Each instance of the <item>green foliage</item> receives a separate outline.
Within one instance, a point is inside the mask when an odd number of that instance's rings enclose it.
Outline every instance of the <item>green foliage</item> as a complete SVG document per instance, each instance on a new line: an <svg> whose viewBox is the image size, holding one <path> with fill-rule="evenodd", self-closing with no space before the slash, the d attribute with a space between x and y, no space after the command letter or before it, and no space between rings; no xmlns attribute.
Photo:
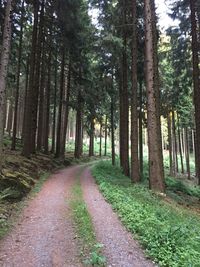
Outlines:
<svg viewBox="0 0 200 267"><path fill-rule="evenodd" d="M170 267L199 266L200 250L199 244L200 238L200 223L199 218L188 211L176 207L175 205L167 203L159 196L150 191L142 185L133 185L129 179L122 174L120 168L114 167L113 168L109 162L102 162L93 167L93 175L95 176L100 189L107 200L112 204L113 208L118 214L124 224L130 232L137 236L149 256L153 258L160 266Z"/></svg>
<svg viewBox="0 0 200 267"><path fill-rule="evenodd" d="M171 177L167 177L166 179L166 183L168 190L174 191L175 192L180 191L188 195L200 198L200 188L197 186L192 186L187 185L183 182L179 180L175 179Z"/></svg>

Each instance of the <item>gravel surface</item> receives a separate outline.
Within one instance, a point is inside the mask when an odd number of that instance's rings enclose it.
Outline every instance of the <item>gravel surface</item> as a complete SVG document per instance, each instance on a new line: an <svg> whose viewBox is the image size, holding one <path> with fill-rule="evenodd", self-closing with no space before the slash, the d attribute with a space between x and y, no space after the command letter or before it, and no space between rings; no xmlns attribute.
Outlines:
<svg viewBox="0 0 200 267"><path fill-rule="evenodd" d="M117 216L113 211L111 207L104 199L100 193L88 168L86 168L83 173L81 181L82 187L83 187L84 197L86 203L93 222L98 241L104 245L103 253L106 257L108 266L125 267L151 267L155 266L150 260L146 259L144 254L138 243L133 238L131 234L127 232L120 222Z"/></svg>
<svg viewBox="0 0 200 267"><path fill-rule="evenodd" d="M31 200L29 204L25 209L17 225L5 239L0 242L0 266L4 267L77 267L81 266L78 255L79 253L76 241L72 222L69 213L68 200L70 197L70 189L74 181L75 176L80 167L72 167L65 170L60 171L52 176L44 185L42 189L33 200Z"/></svg>

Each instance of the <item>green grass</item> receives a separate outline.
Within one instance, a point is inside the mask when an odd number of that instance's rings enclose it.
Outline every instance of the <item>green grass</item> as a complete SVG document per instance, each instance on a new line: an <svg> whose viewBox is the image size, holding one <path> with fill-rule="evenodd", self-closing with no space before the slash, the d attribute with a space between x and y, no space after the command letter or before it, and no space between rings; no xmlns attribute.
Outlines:
<svg viewBox="0 0 200 267"><path fill-rule="evenodd" d="M78 175L76 182L72 189L72 199L70 204L72 212L73 220L74 220L77 234L80 245L80 254L84 264L86 265L93 266L105 266L105 259L106 258L101 255L101 244L98 244L96 238L95 233L93 227L92 221L83 198L83 196L79 178L80 175Z"/></svg>
<svg viewBox="0 0 200 267"><path fill-rule="evenodd" d="M133 233L135 237L137 237L145 249L147 254L161 266L170 267L200 267L200 218L191 212L177 206L173 203L168 203L160 197L147 189L144 185L133 185L130 180L130 179L124 176L119 167L112 167L110 162L99 162L92 170L100 189L107 201L111 203L113 208L118 214L122 221L129 231Z"/></svg>

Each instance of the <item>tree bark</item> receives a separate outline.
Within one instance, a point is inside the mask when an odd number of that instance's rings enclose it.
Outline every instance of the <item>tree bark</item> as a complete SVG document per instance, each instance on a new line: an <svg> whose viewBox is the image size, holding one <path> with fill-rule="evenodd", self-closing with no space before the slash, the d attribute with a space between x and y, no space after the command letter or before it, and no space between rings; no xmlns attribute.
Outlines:
<svg viewBox="0 0 200 267"><path fill-rule="evenodd" d="M114 119L114 106L113 95L111 98L111 142L112 146L111 144L112 150L112 164L114 167L115 163L115 134Z"/></svg>
<svg viewBox="0 0 200 267"><path fill-rule="evenodd" d="M38 20L39 2L35 0L34 3L34 20L33 27L32 40L32 44L30 62L30 73L29 84L27 93L26 108L26 114L24 124L24 134L23 145L22 154L26 157L30 157L31 153L32 153L34 144L32 129L33 127L33 116L35 112L34 107L35 109L33 102L35 91L34 93L35 70L36 60L37 40L37 35L38 31L37 30L38 24Z"/></svg>
<svg viewBox="0 0 200 267"><path fill-rule="evenodd" d="M157 90L159 89L157 85L158 81L156 81L158 72L157 68L157 64L155 64L155 55L157 52L155 48L155 42L158 40L155 40L154 27L153 23L155 23L154 18L155 14L154 1L152 0L145 0L145 33L146 55L146 75L147 97L147 107L148 117L147 121L148 125L148 137L149 159L149 178L150 188L155 191L164 192L165 188L164 179L164 174L162 148L161 134L160 113L158 94Z"/></svg>
<svg viewBox="0 0 200 267"><path fill-rule="evenodd" d="M11 0L7 0L5 15L4 25L3 36L3 40L1 53L0 64L0 172L2 171L3 157L3 142L4 124L5 104L6 98L5 100L6 90L6 82L8 66L9 58L10 47L11 37L11 18L12 6L12 2Z"/></svg>
<svg viewBox="0 0 200 267"><path fill-rule="evenodd" d="M193 0L190 0L191 18L191 25L192 45L192 49L193 69L193 76L194 96L195 114L196 134L196 165L197 163L196 169L197 173L198 183L200 186L200 100L199 102L200 96L200 92L199 71L199 64L198 45L197 30L196 11L195 2L197 2Z"/></svg>
<svg viewBox="0 0 200 267"><path fill-rule="evenodd" d="M13 127L13 132L11 149L14 150L16 149L16 138L17 130L18 112L19 92L20 88L20 75L21 69L22 51L23 33L24 24L23 26L24 20L24 0L23 0L22 5L21 17L20 22L20 33L19 42L18 57L17 72L16 76L17 76L16 90L15 103L14 122Z"/></svg>
<svg viewBox="0 0 200 267"><path fill-rule="evenodd" d="M127 12L127 0L122 0L122 8L123 30L122 34L123 42L122 61L121 72L122 78L122 82L120 90L120 164L122 168L125 175L129 176L130 172L129 171L129 106L128 91L127 68L128 70L127 63L127 18L126 20Z"/></svg>
<svg viewBox="0 0 200 267"><path fill-rule="evenodd" d="M137 87L138 89L137 78L137 56L138 58L137 51L137 10L136 12L137 7L136 0L132 0L132 9L133 25L132 30L133 34L132 41L132 84L131 105L131 178L134 183L136 183L140 181L139 163L138 154L138 110L137 112L138 103L137 98L138 100Z"/></svg>

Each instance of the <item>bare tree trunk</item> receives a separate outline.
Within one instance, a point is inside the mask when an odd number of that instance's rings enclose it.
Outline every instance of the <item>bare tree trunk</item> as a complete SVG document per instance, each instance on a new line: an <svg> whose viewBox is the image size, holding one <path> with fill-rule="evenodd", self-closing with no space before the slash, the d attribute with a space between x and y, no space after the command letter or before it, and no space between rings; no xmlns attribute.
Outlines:
<svg viewBox="0 0 200 267"><path fill-rule="evenodd" d="M200 92L199 87L200 89L199 72L199 62L198 47L197 30L196 11L195 2L194 0L190 0L191 18L191 30L192 40L193 70L193 78L194 94L195 114L196 134L196 165L197 163L196 169L197 173L198 183L200 186L200 100L199 102L200 96Z"/></svg>
<svg viewBox="0 0 200 267"><path fill-rule="evenodd" d="M15 100L15 105L14 120L13 131L12 142L11 149L14 150L16 149L16 138L17 130L18 112L19 92L20 86L20 76L21 68L22 50L23 32L24 24L23 26L24 20L24 0L23 0L22 5L22 9L20 23L20 38L19 43L18 56L17 73L16 93Z"/></svg>
<svg viewBox="0 0 200 267"><path fill-rule="evenodd" d="M129 108L128 89L128 85L127 68L128 70L127 63L127 17L127 0L122 0L122 5L123 31L122 35L123 39L122 63L122 67L121 65L122 71L122 84L120 90L120 164L122 168L125 175L129 176L130 172L129 171Z"/></svg>
<svg viewBox="0 0 200 267"><path fill-rule="evenodd" d="M108 129L108 119L106 114L105 127L105 137L104 152L104 156L107 156L107 143Z"/></svg>
<svg viewBox="0 0 200 267"><path fill-rule="evenodd" d="M114 119L114 104L113 97L111 97L111 135L112 151L112 164L114 167L115 163L115 134Z"/></svg>
<svg viewBox="0 0 200 267"><path fill-rule="evenodd" d="M23 147L22 154L27 157L31 157L30 156L33 151L34 143L32 130L34 125L33 124L33 116L35 112L35 107L33 103L33 99L35 95L34 89L35 75L36 56L37 44L37 35L38 31L37 30L38 24L38 20L39 2L35 0L34 3L34 21L33 25L32 42L31 54L30 63L30 73L29 84L27 93L26 108L26 114L24 124L24 132Z"/></svg>
<svg viewBox="0 0 200 267"><path fill-rule="evenodd" d="M100 158L102 155L102 121L100 124L100 140L99 153Z"/></svg>
<svg viewBox="0 0 200 267"><path fill-rule="evenodd" d="M61 70L60 87L60 91L59 108L58 113L57 130L56 147L56 153L55 155L57 158L61 156L61 133L62 127L61 129L62 121L62 107L63 99L64 83L65 65L65 52L63 47L62 57Z"/></svg>
<svg viewBox="0 0 200 267"><path fill-rule="evenodd" d="M8 66L9 58L10 47L11 37L11 20L12 2L11 0L7 0L5 16L4 25L3 36L3 40L1 53L0 64L0 172L2 171L3 157L3 140L4 124L5 104L6 98L5 100L6 88L6 82Z"/></svg>
<svg viewBox="0 0 200 267"><path fill-rule="evenodd" d="M146 53L146 75L147 97L147 101L148 123L148 136L149 158L149 172L150 188L155 191L164 192L165 188L164 181L164 174L162 148L161 136L160 113L158 94L157 90L159 89L157 85L158 81L156 81L157 77L158 70L156 70L157 67L155 63L155 55L157 52L155 48L155 44L154 23L155 23L154 18L155 14L154 4L154 0L145 0L145 31Z"/></svg>
<svg viewBox="0 0 200 267"><path fill-rule="evenodd" d="M174 176L173 168L172 157L172 134L171 119L171 113L169 112L167 117L168 129L168 136L169 152L169 162L170 176Z"/></svg>
<svg viewBox="0 0 200 267"><path fill-rule="evenodd" d="M136 12L137 7L136 0L132 0L132 9L133 25L132 30L133 34L132 41L132 84L131 105L131 178L134 183L136 183L140 181L139 165L138 152L138 110L137 112L138 103L137 98L138 100L137 88L138 90L137 79L137 56L138 58L137 51L137 10Z"/></svg>
<svg viewBox="0 0 200 267"><path fill-rule="evenodd" d="M75 147L75 158L79 158L81 157L82 139L82 98L80 90L82 90L79 88L78 100L78 104L76 119L76 130Z"/></svg>
<svg viewBox="0 0 200 267"><path fill-rule="evenodd" d="M181 140L181 136L180 127L179 123L180 125L179 120L179 116L178 119L178 136L179 148L181 163L181 170L182 174L184 174L184 170L183 157L182 147Z"/></svg>
<svg viewBox="0 0 200 267"><path fill-rule="evenodd" d="M187 169L188 179L191 179L190 168L190 152L188 138L188 128L185 128L185 143L186 151L185 149L186 159L186 165Z"/></svg>
<svg viewBox="0 0 200 267"><path fill-rule="evenodd" d="M143 175L143 121L142 117L143 113L143 99L142 84L142 80L140 79L139 83L140 93L140 97L139 95L140 101L140 105L139 122L139 147L140 163L140 176L142 179Z"/></svg>
<svg viewBox="0 0 200 267"><path fill-rule="evenodd" d="M91 121L90 136L89 152L89 156L92 157L90 156L94 156L94 119L92 116Z"/></svg>

